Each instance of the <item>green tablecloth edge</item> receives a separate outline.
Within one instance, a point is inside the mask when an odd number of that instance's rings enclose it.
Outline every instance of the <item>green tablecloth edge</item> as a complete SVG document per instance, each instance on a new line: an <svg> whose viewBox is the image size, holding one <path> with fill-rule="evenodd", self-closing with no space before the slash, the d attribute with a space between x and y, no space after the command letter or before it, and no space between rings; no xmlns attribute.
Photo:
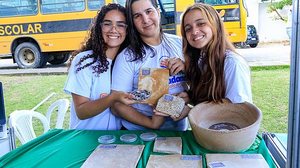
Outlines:
<svg viewBox="0 0 300 168"><path fill-rule="evenodd" d="M14 158L21 156L29 150L31 150L37 147L45 141L61 133L67 132L70 131L74 131L78 133L82 133L81 132L80 130L70 130L54 129L49 131L45 134L27 143L8 153L0 158L0 167L8 166L10 162L13 162ZM275 168L276 167L268 150L263 149L267 149L266 145L264 141L260 135L258 135L254 143L247 151L241 153L258 153L262 154L265 159L271 168ZM188 154L192 153L201 154L203 159L203 166L206 167L205 153L217 153L215 152L209 151L201 147L200 145L196 144L194 136L192 140L188 140L189 144L187 145L191 145L195 147L197 151L182 151L183 154ZM153 131L153 132L166 134L168 137L168 134L176 134L181 136L186 133L186 138L191 138L193 135L191 131L181 132L177 131L179 132L164 131L166 132L160 131ZM150 152L150 154L143 156L142 154L142 157L139 161L137 167L141 168L145 167L148 160L149 155L152 154L156 154L152 152ZM133 131L137 134L139 134L146 131ZM119 131L125 133L128 131ZM149 148L153 147L148 145L148 149ZM98 131L101 132L103 131Z"/></svg>

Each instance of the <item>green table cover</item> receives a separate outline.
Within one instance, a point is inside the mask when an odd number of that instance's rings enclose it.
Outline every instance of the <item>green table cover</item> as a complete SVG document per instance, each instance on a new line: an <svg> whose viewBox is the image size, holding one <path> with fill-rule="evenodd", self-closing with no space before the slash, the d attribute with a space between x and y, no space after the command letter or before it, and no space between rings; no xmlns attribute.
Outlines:
<svg viewBox="0 0 300 168"><path fill-rule="evenodd" d="M140 134L146 131L129 131L125 130L113 131L102 131L80 130L70 130L54 129L39 137L27 143L8 153L0 158L0 167L56 167L80 167L99 144L98 139L101 135L114 134L117 139L116 144L125 144L119 140L121 135L131 133L138 134L138 140L130 144L144 144L145 146L144 150L137 167L141 168L145 168L150 154L153 154L153 149L154 141L146 142L142 141L139 137ZM182 139L182 154L187 155L202 155L203 163L203 167L206 167L205 156L206 153L214 153L216 152L209 151L200 146L196 141L191 131L187 131L183 132L179 131L154 131L158 136L169 137L176 137L180 136ZM276 167L270 155L263 139L258 135L254 143L247 151L243 152L248 154L255 153L261 153L271 168Z"/></svg>

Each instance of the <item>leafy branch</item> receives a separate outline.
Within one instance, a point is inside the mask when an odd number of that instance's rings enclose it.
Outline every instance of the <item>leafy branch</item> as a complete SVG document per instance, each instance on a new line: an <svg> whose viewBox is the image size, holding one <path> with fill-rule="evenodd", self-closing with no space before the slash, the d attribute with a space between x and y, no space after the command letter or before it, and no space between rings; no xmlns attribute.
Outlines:
<svg viewBox="0 0 300 168"><path fill-rule="evenodd" d="M288 6L292 5L292 0L283 0L276 2L274 2L271 0L271 4L267 7L269 7L269 10L267 11L271 12L275 12L279 18L279 19L283 21L287 21L287 19L282 16L282 15L277 11L282 9L286 6Z"/></svg>

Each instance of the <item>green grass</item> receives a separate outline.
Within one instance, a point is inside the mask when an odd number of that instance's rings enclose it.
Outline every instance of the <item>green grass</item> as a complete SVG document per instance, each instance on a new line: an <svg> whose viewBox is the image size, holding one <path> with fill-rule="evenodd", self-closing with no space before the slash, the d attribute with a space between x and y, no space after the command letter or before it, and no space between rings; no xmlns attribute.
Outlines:
<svg viewBox="0 0 300 168"><path fill-rule="evenodd" d="M8 118L9 114L15 110L29 110L36 106L39 103L53 92L57 93L49 99L43 104L35 110L45 115L48 107L55 101L61 98L66 98L70 100L71 96L64 93L63 90L64 83L66 79L66 75L25 75L23 76L0 76L0 79L3 85L4 89L4 94L6 114ZM38 136L43 132L41 124L35 120L34 120L33 124L36 131ZM64 128L68 128L69 116L69 110L66 115L64 124ZM50 119L54 122L51 122L51 127L53 128L55 123L54 119L55 115Z"/></svg>
<svg viewBox="0 0 300 168"><path fill-rule="evenodd" d="M263 119L260 131L276 132L281 133L287 133L288 104L289 92L289 81L290 75L289 66L272 66L268 67L252 67L252 83L253 101L256 106L260 108L263 113Z"/></svg>
<svg viewBox="0 0 300 168"><path fill-rule="evenodd" d="M252 84L253 100L257 107L261 109L263 113L263 119L260 131L276 132L287 133L287 127L288 104L289 86L289 76L290 78L289 66L271 66L267 67L251 67L252 75ZM4 85L4 92L6 112L7 117L13 110L31 109L51 93L53 92L58 93L36 110L44 114L51 103L60 98L66 98L71 99L70 95L65 94L63 91L64 84L66 79L66 75L24 75L22 76L0 76L0 79ZM64 128L68 128L69 118L69 110L65 118ZM36 128L41 132L41 126ZM52 127L55 124L51 123Z"/></svg>

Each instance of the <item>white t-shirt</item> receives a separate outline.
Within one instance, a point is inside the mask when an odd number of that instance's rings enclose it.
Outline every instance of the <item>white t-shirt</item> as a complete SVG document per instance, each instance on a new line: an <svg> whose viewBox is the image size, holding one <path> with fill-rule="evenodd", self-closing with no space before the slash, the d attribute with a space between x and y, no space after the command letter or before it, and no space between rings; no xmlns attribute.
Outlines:
<svg viewBox="0 0 300 168"><path fill-rule="evenodd" d="M96 100L103 96L110 94L111 88L111 64L112 60L108 59L109 63L109 68L106 72L102 73L98 76L93 72L92 66L89 66L81 70L76 73L77 65L81 58L89 54L94 53L91 51L87 51L80 53L76 56L72 62L69 72L68 77L65 84L64 91L69 94L73 93L90 99L91 100ZM120 118L114 116L111 112L109 108L97 115L93 117L87 119L81 120L77 117L73 101L72 100L70 111L71 111L70 120L70 129L97 130L119 130L121 127L121 122ZM81 65L85 65L85 64L93 61L93 58L90 58L81 63Z"/></svg>
<svg viewBox="0 0 300 168"><path fill-rule="evenodd" d="M225 54L226 55L224 68L225 80L226 90L225 97L231 100L232 103L242 103L246 101L252 103L251 81L251 76L249 66L245 60L245 59L235 53L231 51L227 50Z"/></svg>
<svg viewBox="0 0 300 168"><path fill-rule="evenodd" d="M166 68L164 63L164 59L176 57L183 60L182 49L182 43L181 39L177 36L168 34L164 34L165 37L162 41L162 43L156 46L152 46L156 52L154 56L151 51L146 49L146 55L143 61L130 61L132 56L127 48L120 53L116 59L113 71L112 78L112 90L128 92L138 89L138 84L139 70L142 68ZM160 129L167 130L186 130L188 125L187 122L187 117L175 123L171 118L167 117L165 122ZM183 82L181 80L185 80L183 75L184 74L180 73L174 76L170 76L169 81L169 93L172 94L178 93L184 91L183 86L178 84ZM151 106L144 104L134 104L133 107L138 111L142 113L147 116L153 116L153 109ZM134 124L122 119L123 126L130 130L143 130L147 128Z"/></svg>

